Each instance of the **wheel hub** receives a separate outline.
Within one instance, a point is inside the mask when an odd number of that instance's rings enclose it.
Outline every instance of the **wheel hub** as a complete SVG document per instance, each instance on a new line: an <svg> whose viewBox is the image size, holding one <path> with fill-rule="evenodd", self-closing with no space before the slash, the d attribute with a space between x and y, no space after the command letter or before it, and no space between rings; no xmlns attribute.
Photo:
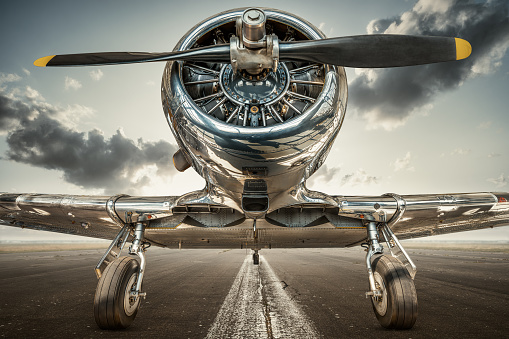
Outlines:
<svg viewBox="0 0 509 339"><path fill-rule="evenodd" d="M131 296L131 291L133 291L134 290L136 286L137 274L133 274L130 278L126 286L126 290L124 296L124 309L127 316L131 316L136 310L140 301L140 297L138 296Z"/></svg>
<svg viewBox="0 0 509 339"><path fill-rule="evenodd" d="M372 296L373 304L375 307L377 312L380 316L384 316L386 314L387 310L387 292L386 287L381 276L378 272L374 272L375 285L377 289L381 292L381 296L375 297L376 296Z"/></svg>

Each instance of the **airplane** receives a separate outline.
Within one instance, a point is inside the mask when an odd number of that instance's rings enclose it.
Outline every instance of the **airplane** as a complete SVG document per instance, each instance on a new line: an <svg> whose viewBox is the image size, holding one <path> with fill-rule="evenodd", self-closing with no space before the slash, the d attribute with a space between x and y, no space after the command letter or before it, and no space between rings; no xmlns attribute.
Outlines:
<svg viewBox="0 0 509 339"><path fill-rule="evenodd" d="M191 167L207 181L204 189L177 196L101 196L0 193L0 224L12 226L72 234L113 240L95 268L98 280L94 301L95 321L101 329L119 330L129 327L136 317L142 298L146 297L142 285L146 264L145 252L152 246L175 248L244 248L253 250L253 265L259 265L259 250L275 248L365 247L369 289L366 293L381 326L390 329L411 329L417 319L418 307L414 278L417 268L399 240L505 225L509 223L509 192L403 195L390 193L379 196L353 196L331 195L306 189L306 180L323 164L342 125L346 111L348 91L345 67L368 68L402 67L441 62L460 62L471 54L471 45L460 38L379 34L328 38L316 27L298 16L277 9L242 8L222 12L202 21L189 30L177 44L173 52L157 53L111 52L53 55L37 59L33 65L44 67L106 65L151 62L167 62L162 76L161 95L163 111L179 147L173 158L174 166L181 172ZM120 256L129 241L128 254L138 257Z"/></svg>

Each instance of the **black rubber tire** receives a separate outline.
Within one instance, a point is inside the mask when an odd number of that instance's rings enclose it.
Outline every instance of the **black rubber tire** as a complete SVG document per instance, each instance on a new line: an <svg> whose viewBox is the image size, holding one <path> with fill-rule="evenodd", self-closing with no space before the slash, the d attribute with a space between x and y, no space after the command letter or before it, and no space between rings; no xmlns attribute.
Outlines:
<svg viewBox="0 0 509 339"><path fill-rule="evenodd" d="M378 273L385 286L386 303L386 307L380 306L381 302L376 301L371 297L373 309L379 322L384 328L391 329L409 329L413 327L416 321L418 313L417 295L414 283L405 266L398 259L391 256L379 256L373 260L372 266L374 274ZM379 311L380 308L387 310L381 313ZM378 310L375 303L378 303Z"/></svg>
<svg viewBox="0 0 509 339"><path fill-rule="evenodd" d="M126 257L120 257L108 265L104 271L97 285L94 301L94 314L97 325L102 329L110 330L123 329L129 327L136 317L139 307L140 302L139 297L134 305L130 310L126 310L125 303L126 293L129 293L134 281L136 284L137 275L140 269L138 261L132 258ZM127 286L129 282L131 286Z"/></svg>
<svg viewBox="0 0 509 339"><path fill-rule="evenodd" d="M253 264L255 265L259 265L259 255L258 253L254 253L253 256Z"/></svg>

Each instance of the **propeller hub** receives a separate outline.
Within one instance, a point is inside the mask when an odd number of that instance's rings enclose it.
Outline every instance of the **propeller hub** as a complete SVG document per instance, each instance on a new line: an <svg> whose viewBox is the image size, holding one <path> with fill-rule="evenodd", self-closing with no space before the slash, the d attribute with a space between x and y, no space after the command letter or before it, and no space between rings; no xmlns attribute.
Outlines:
<svg viewBox="0 0 509 339"><path fill-rule="evenodd" d="M252 48L258 48L263 46L263 42L265 38L266 34L265 26L266 20L266 15L261 9L253 8L245 10L242 16L242 40L245 47Z"/></svg>

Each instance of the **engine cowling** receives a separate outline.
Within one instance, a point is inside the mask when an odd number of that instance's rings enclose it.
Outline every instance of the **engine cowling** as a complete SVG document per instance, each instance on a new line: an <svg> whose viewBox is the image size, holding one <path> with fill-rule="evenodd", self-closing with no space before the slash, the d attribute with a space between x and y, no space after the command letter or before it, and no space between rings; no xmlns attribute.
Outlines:
<svg viewBox="0 0 509 339"><path fill-rule="evenodd" d="M345 70L341 67L305 62L277 62L277 67L256 73L236 69L230 64L178 62L167 62L162 81L162 100L164 112L181 150L180 159L185 158L209 184L222 188L241 207L242 195L246 196L246 187L257 186L255 181L264 182L266 189L267 205L271 198L302 183L321 166L343 122L347 99L347 87ZM178 43L174 50L184 50L197 47L225 43L238 34L236 23L246 9L236 9L215 15L197 24ZM320 39L326 37L317 28L295 15L272 9L264 9L267 36L274 34L282 41Z"/></svg>

